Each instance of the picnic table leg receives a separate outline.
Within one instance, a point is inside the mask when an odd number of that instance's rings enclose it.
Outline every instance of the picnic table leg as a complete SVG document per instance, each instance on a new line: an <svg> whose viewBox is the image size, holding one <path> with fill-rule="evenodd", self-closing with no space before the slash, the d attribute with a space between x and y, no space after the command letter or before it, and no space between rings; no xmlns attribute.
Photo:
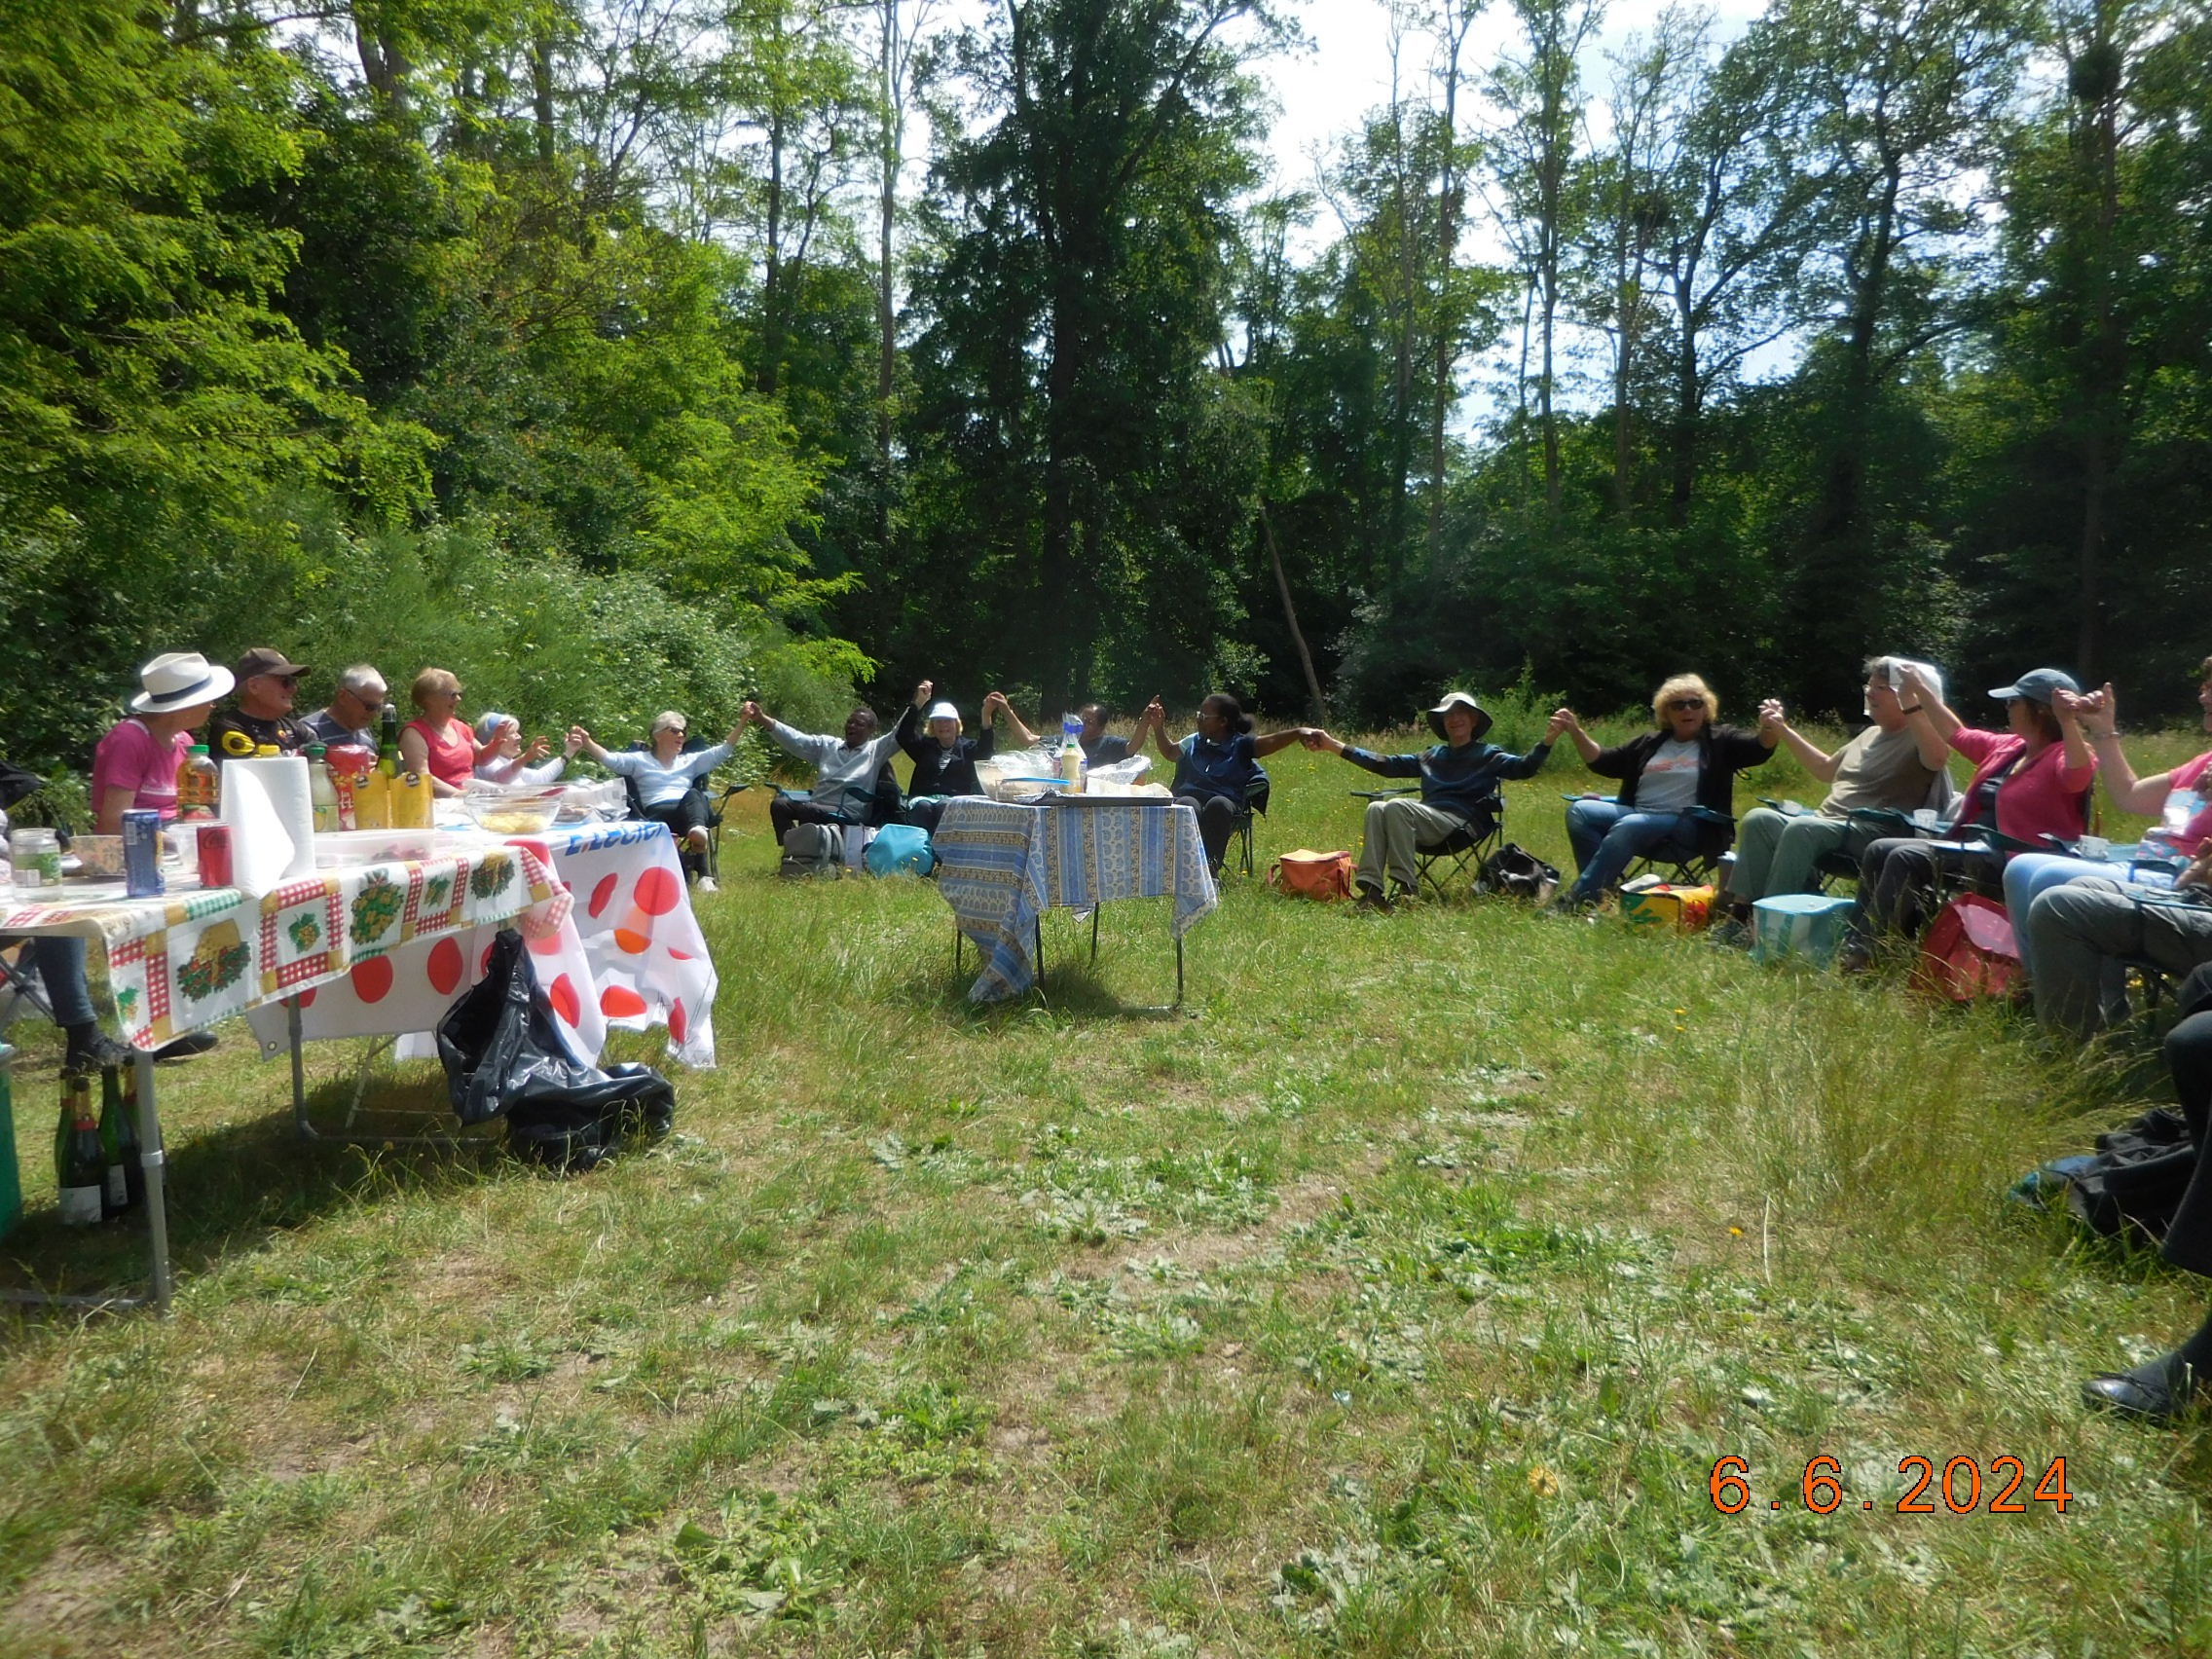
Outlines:
<svg viewBox="0 0 2212 1659"><path fill-rule="evenodd" d="M152 1054L142 1051L135 1055L139 1122L138 1128L154 1306L161 1316L167 1316L171 1299L171 1267L166 1215L165 1156L157 1109L155 1071Z"/></svg>
<svg viewBox="0 0 2212 1659"><path fill-rule="evenodd" d="M1178 934L1175 938L1176 979L1176 993L1174 1007L1180 1008L1184 1001L1185 993L1184 971L1184 951L1182 937Z"/></svg>
<svg viewBox="0 0 2212 1659"><path fill-rule="evenodd" d="M311 1140L321 1138L309 1120L304 1084L303 1023L299 1001L295 998L285 1001L286 1023L290 1053L292 1090L296 1131L300 1138Z"/></svg>
<svg viewBox="0 0 2212 1659"><path fill-rule="evenodd" d="M1099 917L1103 903L1092 905L1091 916L1092 922L1090 947L1090 963L1095 965L1098 950Z"/></svg>

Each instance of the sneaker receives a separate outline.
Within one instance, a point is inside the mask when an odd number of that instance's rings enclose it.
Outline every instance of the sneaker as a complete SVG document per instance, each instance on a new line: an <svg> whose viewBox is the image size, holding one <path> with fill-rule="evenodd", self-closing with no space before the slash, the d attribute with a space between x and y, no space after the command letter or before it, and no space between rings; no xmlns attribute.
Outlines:
<svg viewBox="0 0 2212 1659"><path fill-rule="evenodd" d="M120 1067L132 1064L136 1056L135 1051L96 1027L82 1045L71 1044L61 1065L65 1073L89 1073L110 1067Z"/></svg>
<svg viewBox="0 0 2212 1659"><path fill-rule="evenodd" d="M1358 896L1354 907L1357 911L1389 914L1392 909L1391 903L1379 888L1362 884L1358 888Z"/></svg>
<svg viewBox="0 0 2212 1659"><path fill-rule="evenodd" d="M208 1032L203 1031L187 1034L155 1051L153 1059L160 1064L176 1063L192 1059L210 1051L218 1046L218 1039Z"/></svg>
<svg viewBox="0 0 2212 1659"><path fill-rule="evenodd" d="M697 891L702 894L711 894L719 892L719 884L713 876L709 875L700 877L697 883Z"/></svg>

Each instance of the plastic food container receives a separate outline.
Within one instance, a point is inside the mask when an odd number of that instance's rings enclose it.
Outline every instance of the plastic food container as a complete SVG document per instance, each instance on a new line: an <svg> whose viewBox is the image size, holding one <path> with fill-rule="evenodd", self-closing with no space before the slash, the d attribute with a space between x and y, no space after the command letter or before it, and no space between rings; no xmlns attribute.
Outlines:
<svg viewBox="0 0 2212 1659"><path fill-rule="evenodd" d="M559 812L566 790L560 783L544 785L498 785L475 781L465 787L462 797L463 810L479 828L491 833L505 836L538 834L550 828Z"/></svg>
<svg viewBox="0 0 2212 1659"><path fill-rule="evenodd" d="M440 837L433 830L362 830L317 834L313 837L316 868L323 869L393 862L420 862L436 856Z"/></svg>

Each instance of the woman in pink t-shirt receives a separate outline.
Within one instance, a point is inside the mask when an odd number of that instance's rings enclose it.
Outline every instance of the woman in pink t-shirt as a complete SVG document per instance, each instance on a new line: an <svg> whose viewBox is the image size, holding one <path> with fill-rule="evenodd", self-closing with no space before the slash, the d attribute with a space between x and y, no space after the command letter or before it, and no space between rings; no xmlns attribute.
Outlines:
<svg viewBox="0 0 2212 1659"><path fill-rule="evenodd" d="M469 725L458 716L462 687L452 672L431 667L417 675L409 693L420 714L400 733L401 762L406 769L429 775L435 796L458 796L474 774L478 761L497 752L497 741L479 746Z"/></svg>
<svg viewBox="0 0 2212 1659"><path fill-rule="evenodd" d="M110 729L95 748L91 793L96 833L120 834L123 815L128 810L157 810L166 822L176 816L178 767L191 747L191 730L204 721L216 702L234 687L232 672L209 665L203 654L166 653L141 668L142 690L128 703L132 715Z"/></svg>

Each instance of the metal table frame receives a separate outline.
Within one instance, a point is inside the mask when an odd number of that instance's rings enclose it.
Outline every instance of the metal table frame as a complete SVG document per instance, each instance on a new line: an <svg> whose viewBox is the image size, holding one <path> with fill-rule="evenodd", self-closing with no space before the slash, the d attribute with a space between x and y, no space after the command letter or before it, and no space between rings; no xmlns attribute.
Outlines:
<svg viewBox="0 0 2212 1659"><path fill-rule="evenodd" d="M1163 1007L1170 1012L1181 1008L1185 1000L1185 961L1183 937L1180 933L1173 933L1176 975L1175 996L1172 1003ZM1037 981L1042 979L1047 967L1042 940L1042 910L1033 919ZM1098 956L1099 913L1104 909L1104 901L1090 906L1091 927L1088 962L1094 965ZM963 950L965 937L955 917L955 951L954 970L956 978L963 971ZM1048 908L1073 907L1049 905Z"/></svg>

